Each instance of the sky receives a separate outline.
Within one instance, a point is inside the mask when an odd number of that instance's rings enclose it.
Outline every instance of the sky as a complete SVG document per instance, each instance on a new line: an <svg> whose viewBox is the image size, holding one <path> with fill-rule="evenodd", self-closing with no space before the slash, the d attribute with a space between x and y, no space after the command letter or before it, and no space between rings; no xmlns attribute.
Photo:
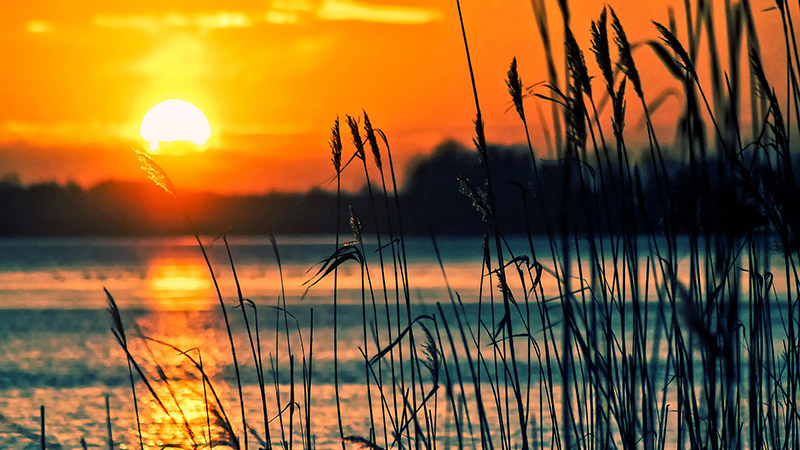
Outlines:
<svg viewBox="0 0 800 450"><path fill-rule="evenodd" d="M0 177L16 174L24 183L48 181L75 182L85 187L110 179L144 180L133 150L148 151L139 126L150 107L169 99L187 100L206 114L212 134L203 147L177 146L152 154L180 189L234 193L303 191L314 188L331 189L332 166L327 142L334 119L367 111L374 126L385 131L401 173L405 164L449 138L469 144L473 135L474 105L455 0L210 0L154 1L45 0L5 4L0 20L0 156ZM542 49L530 0L464 0L462 6L489 142L508 144L524 142L524 130L511 105L504 79L512 58L516 56L525 86L547 80ZM646 2L625 0L612 3L633 42L657 37L650 21L668 22L667 1ZM592 69L588 29L604 5L597 1L570 2L572 27ZM669 88L663 80L669 77L650 53L636 50L645 86L654 95ZM777 11L764 11L775 3L752 0L762 41L781 28ZM681 105L669 99L653 117L658 126L669 127ZM561 18L555 1L546 0L555 46L561 45ZM542 125L531 126L538 155L547 157ZM539 99L526 99L530 117L538 107L547 115L550 105ZM774 61L780 61L781 41L765 50ZM363 180L347 178L344 186L355 190ZM352 152L349 136L344 135L345 152ZM718 16L723 2L714 1ZM637 123L635 106L630 113Z"/></svg>

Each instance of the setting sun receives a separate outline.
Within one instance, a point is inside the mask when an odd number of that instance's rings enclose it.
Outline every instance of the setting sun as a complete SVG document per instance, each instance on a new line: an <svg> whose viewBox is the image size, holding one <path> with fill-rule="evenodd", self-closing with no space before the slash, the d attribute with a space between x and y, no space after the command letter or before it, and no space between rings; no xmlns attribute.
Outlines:
<svg viewBox="0 0 800 450"><path fill-rule="evenodd" d="M122 0L35 0L3 3L0 23L0 130L0 449L38 449L421 450L800 449L800 52L793 23L800 21L798 0L517 0Z"/></svg>
<svg viewBox="0 0 800 450"><path fill-rule="evenodd" d="M150 150L154 152L158 150L162 143L181 141L187 141L199 146L204 146L211 135L210 124L201 110L191 103L176 99L172 99L157 104L146 113L141 124L140 131L141 137L149 143Z"/></svg>

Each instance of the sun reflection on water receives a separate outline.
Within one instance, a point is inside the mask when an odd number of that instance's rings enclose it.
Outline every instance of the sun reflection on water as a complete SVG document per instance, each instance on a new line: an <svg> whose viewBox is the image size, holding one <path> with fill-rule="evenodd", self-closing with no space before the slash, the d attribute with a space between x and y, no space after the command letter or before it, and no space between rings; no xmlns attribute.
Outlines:
<svg viewBox="0 0 800 450"><path fill-rule="evenodd" d="M153 261L148 268L147 281L147 291L153 308L164 311L187 310L203 310L210 309L213 305L213 283L207 268L202 260L187 258L160 258Z"/></svg>
<svg viewBox="0 0 800 450"><path fill-rule="evenodd" d="M208 383L204 383L198 369L184 370L179 367L163 367L165 378L152 385L162 404L154 399L148 403L143 415L143 435L148 444L158 447L193 448L207 448L209 443L215 447L221 448L228 447L233 438L226 420L228 407L224 402L221 409L215 398L215 392L222 396L221 390L227 391L227 387L218 382L214 382L214 391Z"/></svg>
<svg viewBox="0 0 800 450"><path fill-rule="evenodd" d="M149 317L144 321L142 333L150 338L138 342L136 348L142 366L148 375L149 389L140 383L139 391L142 396L142 431L145 445L155 448L208 448L210 444L218 448L233 447L229 444L233 438L227 421L230 408L228 398L230 394L227 384L220 379L224 367L230 359L217 345L217 337L204 312L168 312L162 311Z"/></svg>

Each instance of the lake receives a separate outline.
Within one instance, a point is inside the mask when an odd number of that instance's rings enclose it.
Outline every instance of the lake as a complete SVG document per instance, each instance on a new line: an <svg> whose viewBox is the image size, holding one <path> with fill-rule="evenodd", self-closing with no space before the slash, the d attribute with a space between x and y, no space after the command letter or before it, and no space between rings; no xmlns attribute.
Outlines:
<svg viewBox="0 0 800 450"><path fill-rule="evenodd" d="M104 286L118 303L134 356L150 376L154 390L166 407L161 409L141 381L136 382L144 441L155 448L202 437L215 415L206 407L212 394L194 364L174 348L186 351L195 359L201 354L203 367L220 399L217 413L228 416L239 434L241 425L236 376L228 335L214 283L194 237L170 238L53 238L0 240L0 448L39 449L40 405L45 405L47 443L53 448L80 448L83 438L88 448L108 448L106 398L109 406L112 438L118 448L138 448L137 427L125 353L113 337ZM406 240L410 307L406 310L403 292L396 287L390 247L384 247L383 277L376 242L367 241L363 251L370 266L365 274L353 260L339 265L337 287L338 336L334 336L333 279L332 275L309 287L323 260L335 250L333 236L277 237L280 267L269 238L235 237L228 242L243 296L258 307L259 342L250 344L228 253L222 239L203 238L227 309L241 371L247 423L255 430L248 440L254 449L265 436L264 415L252 346L260 345L273 444L288 440L299 446L308 438L305 425L316 448L340 449L334 377L338 370L343 435L369 436L371 423L391 422L382 409L398 411L396 389L391 400L379 398L375 385L368 396L364 377L382 381L385 393L402 381L388 375L389 365L380 364L385 373L365 373L363 349L371 356L399 335L410 316L438 315L437 324L422 321L428 329L457 322L450 293L462 301L461 316L474 318L473 329L479 335L478 317L488 324L498 324L502 315L496 281L482 271L483 254L481 237L439 238L437 242L447 281L429 238L415 238ZM536 379L543 372L530 349L519 360L528 404L545 401ZM443 393L436 413L429 416L443 445L455 445L451 409ZM545 330L538 311L520 301L525 277L510 277L509 285L517 292L517 304L530 320L531 334L543 339ZM539 285L548 298L559 296L552 265L544 263ZM499 424L516 413L511 401L485 414L490 422ZM514 397L509 388L479 381L483 396ZM643 281L655 270L643 238L640 260ZM437 383L420 371L413 382L424 396ZM528 238L511 238L505 251L528 253ZM648 295L644 314L658 315L659 301L655 288ZM549 241L539 238L532 244L542 255L549 254ZM471 445L479 446L477 424L470 424ZM385 426L377 425L376 442L386 442ZM452 354L444 333L439 333L446 358ZM774 283L779 295L786 279L775 274ZM615 319L621 334L630 337L631 331ZM560 308L551 308L554 323L560 322ZM418 327L413 334L421 343L427 336ZM338 342L338 366L334 366L334 337ZM248 306L248 325L255 327L256 319ZM772 312L777 323L785 312L778 307ZM467 400L477 394L467 381ZM558 342L561 331L556 328L550 338ZM301 401L312 388L310 405ZM666 345L648 351L667 353ZM140 333L152 339L147 341L133 337ZM658 326L651 324L647 331L649 337ZM549 430L549 421L535 425ZM310 373L311 385L301 382ZM507 425L509 435L520 432ZM496 307L487 306L493 294ZM159 372L169 383L157 380Z"/></svg>
<svg viewBox="0 0 800 450"><path fill-rule="evenodd" d="M129 446L133 441L134 417L125 355L113 337L103 286L112 293L128 325L135 321L144 334L182 348L200 347L207 366L229 399L236 394L230 391L231 380L235 386L229 344L214 285L196 240L190 238L61 238L7 240L0 243L0 441L2 448L39 448L38 438L39 406L46 405L47 435L66 448L78 448L83 437L89 446L106 446L105 395L110 397L114 441ZM332 284L328 279L310 289L301 300L317 263L335 250L333 236L314 237L277 237L287 305L305 327L312 307L315 312L315 340L331 342ZM230 249L244 295L261 307L278 305L281 294L281 278L272 245L267 238L231 238ZM413 239L408 241L409 275L414 281L415 310L449 298L429 239ZM444 239L439 243L455 289L476 290L480 280L481 238ZM361 278L358 264L342 265L339 272L340 329L342 342L361 341ZM227 306L234 307L239 300L223 240L217 240L207 248ZM315 384L315 407L323 410L332 376L332 349L318 343L314 350ZM257 398L251 353L247 351L242 315L237 309L229 310L245 373L245 391ZM343 385L359 384L363 373L361 357L350 344L341 354ZM338 436L325 412L316 415L315 425L321 447L327 434ZM151 343L151 349L166 367L175 363L174 352ZM264 333L275 333L275 309L262 311ZM178 381L186 368L178 364L170 375ZM356 433L364 418L358 417L349 434ZM253 401L251 414L260 415L260 403ZM368 253L376 250L368 241ZM344 390L345 399L354 394Z"/></svg>

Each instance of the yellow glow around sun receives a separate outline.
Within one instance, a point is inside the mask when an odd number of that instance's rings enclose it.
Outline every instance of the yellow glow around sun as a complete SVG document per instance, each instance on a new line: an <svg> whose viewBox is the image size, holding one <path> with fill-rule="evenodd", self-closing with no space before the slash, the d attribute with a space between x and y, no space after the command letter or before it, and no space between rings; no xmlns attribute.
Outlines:
<svg viewBox="0 0 800 450"><path fill-rule="evenodd" d="M206 117L200 109L188 102L176 99L172 99L161 102L154 106L145 114L140 127L140 133L143 139L149 143L150 150L154 152L159 150L160 144L177 141L187 141L199 146L203 146L211 136L211 127Z"/></svg>

